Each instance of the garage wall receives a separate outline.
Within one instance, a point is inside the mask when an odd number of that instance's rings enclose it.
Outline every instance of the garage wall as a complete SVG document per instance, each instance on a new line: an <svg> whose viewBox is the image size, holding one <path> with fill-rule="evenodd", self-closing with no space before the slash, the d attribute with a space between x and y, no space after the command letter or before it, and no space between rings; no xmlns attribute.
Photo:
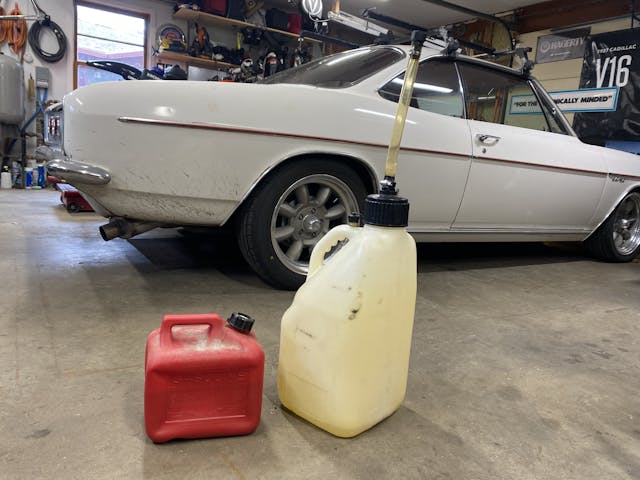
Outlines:
<svg viewBox="0 0 640 480"><path fill-rule="evenodd" d="M537 64L533 71L533 75L550 91L577 89L579 84L582 66L582 59L574 59L570 60L549 63ZM581 25L580 27L591 26L591 34L596 34L619 30L627 29L631 27L631 21L629 16L621 18L587 25ZM530 47L534 50L529 54L529 58L535 59L537 41L538 37L557 32L557 30L543 30L519 35L519 42L526 47ZM573 114L565 114L571 123L573 120ZM569 26L566 30L574 28Z"/></svg>
<svg viewBox="0 0 640 480"><path fill-rule="evenodd" d="M39 4L65 32L68 40L68 48L66 57L58 63L50 64L40 61L28 45L24 66L26 80L31 75L35 76L35 65L48 67L51 73L50 99L61 99L63 95L73 89L73 65L75 25L73 0L38 0ZM93 3L111 6L148 14L150 19L148 38L149 49L148 60L150 67L155 64L151 49L157 42L155 34L159 26L165 23L175 23L186 31L186 23L172 19L171 15L173 2L158 0L92 0ZM549 90L557 90L578 88L582 62L581 59L535 65L534 74ZM595 34L610 31L625 29L630 27L630 17L591 24L591 32ZM534 48L530 58L535 58L535 51L538 37L551 33L551 29L527 33L519 36L520 44ZM229 32L217 31L212 33L212 38L223 43L234 42ZM30 1L23 0L18 2L22 11L28 15L35 13ZM57 48L56 40L43 36L43 48L52 51ZM16 0L0 0L0 5L7 10L12 8ZM0 50L8 55L15 56L5 42ZM27 113L30 109L27 104Z"/></svg>
<svg viewBox="0 0 640 480"><path fill-rule="evenodd" d="M25 79L28 79L30 74L35 77L35 65L49 68L51 75L51 80L48 98L53 99L61 99L64 94L70 92L73 88L74 37L75 33L74 0L36 0L41 8L49 14L53 21L61 27L67 37L67 54L60 62L54 63L43 62L34 54L28 45L24 65ZM174 21L171 16L173 2L146 0L111 0L107 1L91 0L92 3L106 5L148 14L150 19L147 42L149 46L148 63L152 66L156 63L151 55L151 46L156 45L157 41L155 35L158 27L164 23L174 23L186 31L186 22ZM57 43L53 36L43 35L42 44L43 48L48 51L57 51ZM30 0L19 0L20 9L27 15L35 14ZM15 0L0 0L0 4L6 11L13 8ZM5 42L0 50L8 55L15 56Z"/></svg>

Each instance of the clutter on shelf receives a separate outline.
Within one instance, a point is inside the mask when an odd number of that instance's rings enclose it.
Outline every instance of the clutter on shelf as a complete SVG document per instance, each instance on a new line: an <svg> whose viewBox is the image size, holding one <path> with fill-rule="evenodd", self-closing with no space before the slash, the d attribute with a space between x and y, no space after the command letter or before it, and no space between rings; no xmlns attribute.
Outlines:
<svg viewBox="0 0 640 480"><path fill-rule="evenodd" d="M305 28L315 29L315 25L302 10L298 12L286 12L278 8L265 8L265 1L203 0L179 4L174 7L174 19L186 21L189 26L187 38L189 43L188 51L182 52L180 46L159 46L159 59L165 64L179 63L186 67L191 66L212 70L216 72L210 79L251 82L282 70L308 62L313 56L312 43L320 45L321 41L305 39L299 34ZM219 33L224 30L237 33L234 47L230 47L231 40L221 41ZM174 54L187 53L189 57ZM292 41L297 41L296 46L292 45Z"/></svg>

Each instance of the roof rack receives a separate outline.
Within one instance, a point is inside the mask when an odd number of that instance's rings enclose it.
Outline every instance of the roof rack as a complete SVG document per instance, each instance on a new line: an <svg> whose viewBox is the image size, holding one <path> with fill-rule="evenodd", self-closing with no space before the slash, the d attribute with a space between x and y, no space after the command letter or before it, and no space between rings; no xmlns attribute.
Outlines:
<svg viewBox="0 0 640 480"><path fill-rule="evenodd" d="M516 46L510 25L501 18L481 12L443 0L423 0L423 1L446 8L462 12L476 17L485 19L499 24L505 28L509 36L510 48L504 51L497 51L496 49L488 47L456 37L443 27L436 29L427 29L423 27L405 22L396 18L385 15L375 12L375 7L364 10L363 16L394 26L410 31L417 30L422 30L427 32L428 36L432 37L441 38L448 43L450 38L455 38L460 46L466 47L482 53L482 54L496 58L502 56L511 56L509 66L513 66L513 55L517 55L519 50ZM530 71L533 65L527 70Z"/></svg>

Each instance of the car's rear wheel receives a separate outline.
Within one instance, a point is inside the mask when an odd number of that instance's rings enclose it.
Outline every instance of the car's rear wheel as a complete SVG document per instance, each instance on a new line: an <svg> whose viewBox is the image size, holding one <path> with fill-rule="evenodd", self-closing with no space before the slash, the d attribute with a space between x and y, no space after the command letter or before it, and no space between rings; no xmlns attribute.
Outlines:
<svg viewBox="0 0 640 480"><path fill-rule="evenodd" d="M625 262L630 261L636 257L640 251L640 192L636 191L627 194L603 224L584 242L593 255L604 260L615 262Z"/></svg>
<svg viewBox="0 0 640 480"><path fill-rule="evenodd" d="M242 207L236 223L239 246L246 260L261 278L277 288L295 289L304 282L311 252L319 240L333 227L346 222L350 212L360 212L366 195L366 191L363 182L353 169L335 160L316 158L286 165L271 173L255 190Z"/></svg>

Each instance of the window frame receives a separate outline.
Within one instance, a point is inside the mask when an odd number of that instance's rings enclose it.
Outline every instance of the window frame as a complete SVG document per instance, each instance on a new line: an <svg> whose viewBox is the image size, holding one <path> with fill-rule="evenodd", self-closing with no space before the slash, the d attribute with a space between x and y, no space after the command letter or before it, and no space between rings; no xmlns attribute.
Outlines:
<svg viewBox="0 0 640 480"><path fill-rule="evenodd" d="M497 64L488 65L483 61L468 57L462 57L458 56L453 61L458 78L459 90L463 100L463 119L469 120L469 113L467 109L466 95L468 90L463 77L460 67L461 64L468 64L496 72L496 73L510 75L516 77L527 83L539 102L542 113L545 117L545 121L549 124L550 116L563 131L561 132L549 132L570 136L577 137L569 122L546 91L539 81L532 76L524 76L517 71L511 68ZM391 76L383 82L376 88L376 92L380 98L386 98L379 93L387 84L396 78L406 73L406 67L404 70ZM451 59L446 55L433 55L420 60L420 65L429 61L434 60ZM528 128L526 127L518 127L510 125L515 128ZM434 112L429 112L441 115L440 113ZM542 130L529 129L535 131L540 131Z"/></svg>
<svg viewBox="0 0 640 480"><path fill-rule="evenodd" d="M116 7L99 3L83 0L74 0L74 49L73 72L73 85L74 89L78 88L78 70L79 66L88 66L86 62L78 59L78 20L77 7L80 6L97 9L119 14L143 19L145 23L145 30L143 48L143 57L144 67L147 68L149 55L148 54L150 19L149 13L124 8ZM98 39L117 42L117 40L102 38Z"/></svg>
<svg viewBox="0 0 640 480"><path fill-rule="evenodd" d="M458 58L455 64L458 66L463 63L501 75L507 75L519 80L524 84L526 84L536 98L540 107L541 113L543 115L548 128L547 132L561 135L576 136L567 121L541 86L533 77L520 75L517 72L505 67L499 68L493 68L482 63ZM463 89L465 110L467 105L467 96L468 88L463 74L460 68L458 68L458 73ZM522 127L506 124L502 122L486 122L509 126L515 128L525 128L535 131L545 131L526 127ZM550 116L561 130L561 131L552 130ZM469 112L465 112L467 120ZM503 108L507 108L506 103Z"/></svg>
<svg viewBox="0 0 640 480"><path fill-rule="evenodd" d="M537 79L533 77L529 77L528 80L537 97L542 109L555 119L559 126L563 127L566 135L577 137L577 136L570 123L561 111L560 109Z"/></svg>
<svg viewBox="0 0 640 480"><path fill-rule="evenodd" d="M457 85L458 89L457 93L460 97L462 104L462 115L460 116L441 113L418 107L412 107L425 112L466 120L467 116L464 87L458 67L457 62L450 57L445 55L433 55L420 61L419 65L419 69L428 63L438 62L441 63L450 63L457 78ZM376 88L376 92L380 98L396 103L398 102L385 97L383 91L388 85L406 74L406 68L404 70L394 75Z"/></svg>
<svg viewBox="0 0 640 480"><path fill-rule="evenodd" d="M320 88L339 89L344 89L352 87L359 84L376 75L387 68L397 64L407 57L407 53L401 49L391 45L370 45L365 47L369 49L368 55L374 52L389 52L398 54L398 58L392 62L383 66L377 68L372 72L362 75L357 78L339 85L331 85L321 82L316 81L312 82L300 82L299 79L292 81L299 72L307 73L318 66L324 63L329 63L344 56L347 57L355 52L355 50L348 50L325 56L321 56L309 62L296 67L286 69L273 75L260 80L259 83L264 85L283 84L289 84L306 85Z"/></svg>

